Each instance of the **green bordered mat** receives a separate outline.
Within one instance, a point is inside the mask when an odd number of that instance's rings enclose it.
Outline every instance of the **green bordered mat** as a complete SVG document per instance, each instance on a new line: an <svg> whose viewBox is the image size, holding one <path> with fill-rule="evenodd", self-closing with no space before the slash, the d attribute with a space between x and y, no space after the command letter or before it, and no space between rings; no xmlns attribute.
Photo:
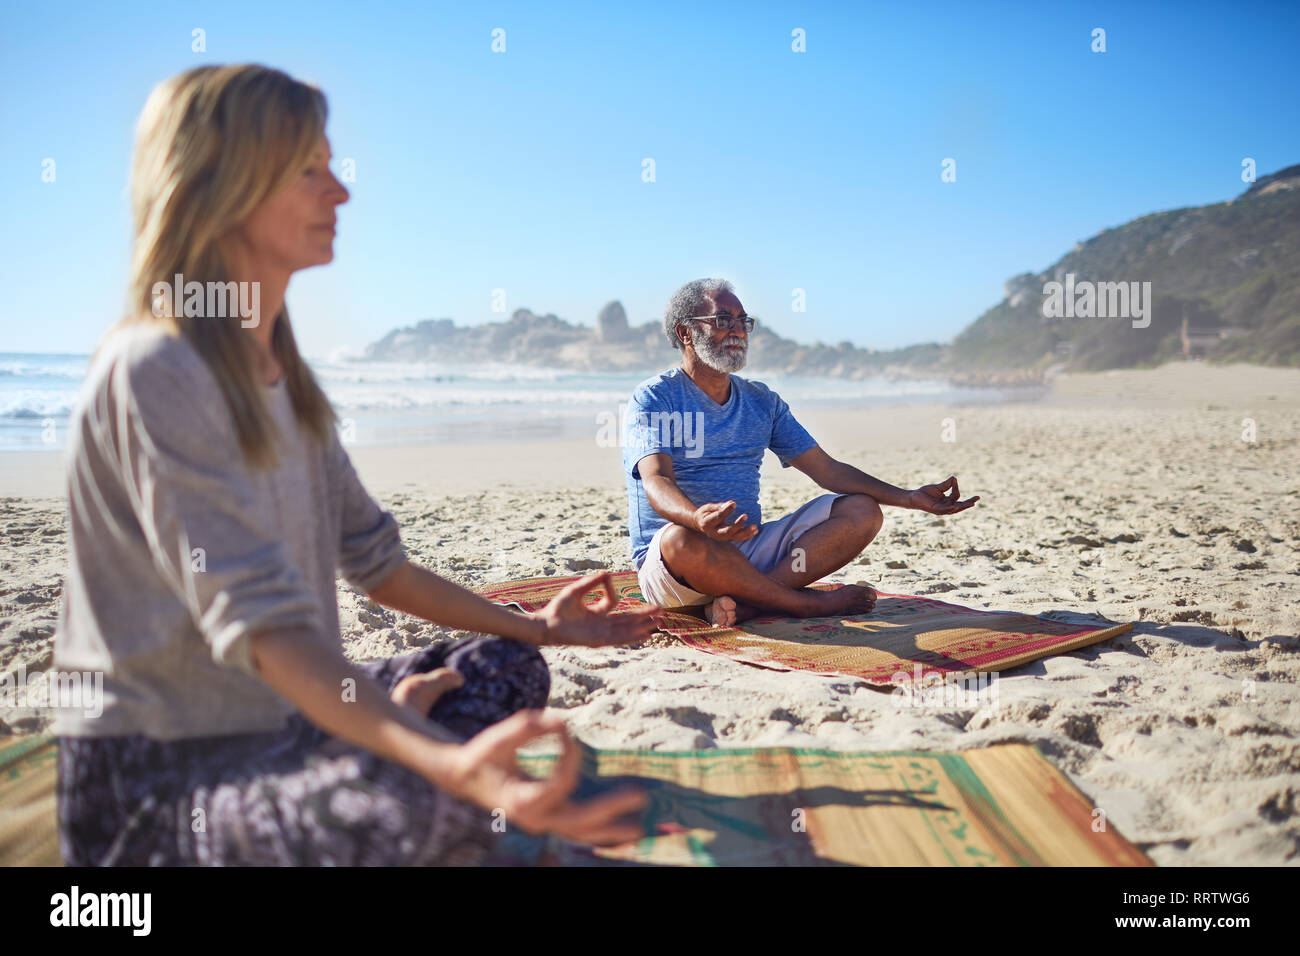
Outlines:
<svg viewBox="0 0 1300 956"><path fill-rule="evenodd" d="M0 866L61 866L57 840L55 798L57 747L55 738L45 735L0 738Z"/></svg>
<svg viewBox="0 0 1300 956"><path fill-rule="evenodd" d="M929 866L1146 866L1150 861L1109 825L1104 815L1031 745L1005 745L953 753L917 752L850 753L792 748L734 749L689 752L599 751L582 746L582 779L576 796L582 799L629 783L647 790L649 798L640 820L645 835L639 842L614 849L565 848L548 861L577 865L636 864L701 866L796 865ZM55 813L56 743L50 736L11 737L0 744L0 865L59 865ZM527 773L544 778L553 766L555 756L533 755L520 758Z"/></svg>
<svg viewBox="0 0 1300 956"><path fill-rule="evenodd" d="M956 752L844 752L792 748L728 749L689 752L599 751L584 747L580 798L629 784L645 788L650 796L641 821L646 835L639 843L617 848L569 852L562 862L596 864L608 860L647 864L722 866L775 865L940 866L1151 866L1150 861L1109 824L1103 814L1032 746L1016 744ZM523 757L525 768L535 776L547 776L555 756Z"/></svg>

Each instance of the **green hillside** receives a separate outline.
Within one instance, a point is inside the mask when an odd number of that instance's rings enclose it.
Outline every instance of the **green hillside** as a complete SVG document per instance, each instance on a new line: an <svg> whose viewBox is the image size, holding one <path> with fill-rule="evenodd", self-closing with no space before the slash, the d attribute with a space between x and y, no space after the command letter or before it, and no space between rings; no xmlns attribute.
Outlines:
<svg viewBox="0 0 1300 956"><path fill-rule="evenodd" d="M955 371L1039 369L1061 361L1078 370L1150 366L1181 355L1183 319L1191 330L1229 330L1229 334L1208 347L1208 361L1300 366L1300 168L1300 164L1261 179L1234 201L1151 214L1102 233L1081 244L1041 274L1025 273L1006 282L1007 297L958 334L943 363ZM1044 317L1045 283L1065 280L1072 273L1076 286L1081 282L1150 282L1150 327L1136 329L1128 318Z"/></svg>

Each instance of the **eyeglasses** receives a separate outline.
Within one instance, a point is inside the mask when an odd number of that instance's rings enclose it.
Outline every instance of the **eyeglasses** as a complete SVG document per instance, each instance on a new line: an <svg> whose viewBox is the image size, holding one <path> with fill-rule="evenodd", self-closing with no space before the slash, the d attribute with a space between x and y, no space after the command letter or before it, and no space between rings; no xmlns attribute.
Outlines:
<svg viewBox="0 0 1300 956"><path fill-rule="evenodd" d="M693 320L706 321L711 321L717 329L729 331L734 330L736 321L741 323L746 333L752 332L756 324L756 318L749 315L734 317L727 313L715 314L717 315L692 317Z"/></svg>

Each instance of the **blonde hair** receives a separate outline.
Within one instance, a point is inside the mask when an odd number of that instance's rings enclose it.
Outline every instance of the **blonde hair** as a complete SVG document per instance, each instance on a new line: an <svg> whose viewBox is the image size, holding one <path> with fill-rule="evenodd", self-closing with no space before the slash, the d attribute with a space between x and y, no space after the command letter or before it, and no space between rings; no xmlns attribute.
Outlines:
<svg viewBox="0 0 1300 956"><path fill-rule="evenodd" d="M125 322L159 322L188 339L211 368L225 396L244 458L253 467L273 468L278 460L274 442L275 426L254 369L249 344L239 321L155 314L154 287L158 282L172 283L174 275L205 283L233 281L224 251L235 228L304 165L324 130L328 107L321 91L270 68L254 65L197 67L168 79L153 90L138 121L131 179L134 236ZM297 422L319 442L326 442L338 417L297 348L287 313L283 307L274 320L271 348L287 374L285 382Z"/></svg>

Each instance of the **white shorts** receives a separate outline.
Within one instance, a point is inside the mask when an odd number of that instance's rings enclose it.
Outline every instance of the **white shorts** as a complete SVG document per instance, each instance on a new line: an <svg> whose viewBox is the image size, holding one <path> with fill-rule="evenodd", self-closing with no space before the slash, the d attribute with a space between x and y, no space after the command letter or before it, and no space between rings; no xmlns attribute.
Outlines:
<svg viewBox="0 0 1300 956"><path fill-rule="evenodd" d="M842 496L838 494L826 494L812 500L780 519L762 524L758 533L748 540L735 545L760 572L767 573L788 557L793 544L803 533L828 519L835 500ZM713 596L700 593L684 585L673 576L664 563L660 549L661 536L672 524L665 524L657 530L649 543L645 559L638 573L639 586L644 600L650 604L665 608L687 607L708 604Z"/></svg>

